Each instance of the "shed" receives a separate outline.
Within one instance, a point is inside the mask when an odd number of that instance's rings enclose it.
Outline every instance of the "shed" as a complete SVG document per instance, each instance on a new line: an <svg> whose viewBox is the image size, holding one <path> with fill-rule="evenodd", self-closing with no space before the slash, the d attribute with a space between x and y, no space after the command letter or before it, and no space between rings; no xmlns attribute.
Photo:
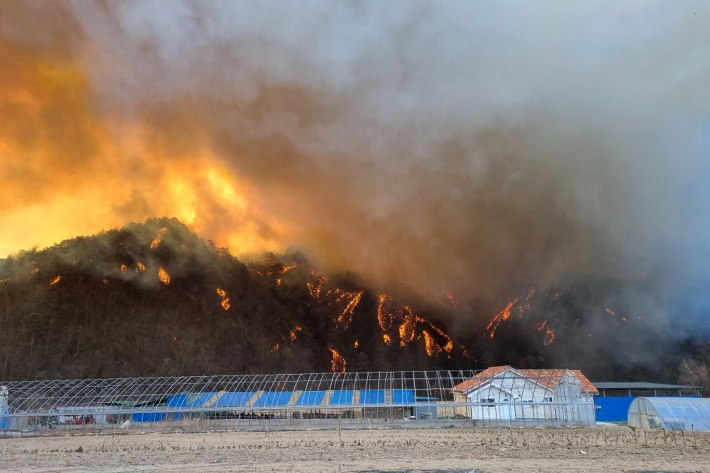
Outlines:
<svg viewBox="0 0 710 473"><path fill-rule="evenodd" d="M645 382L592 382L599 392L594 398L597 421L612 422L626 422L628 410L633 400L639 397L668 397L673 396L700 397L699 388L691 386Z"/></svg>
<svg viewBox="0 0 710 473"><path fill-rule="evenodd" d="M658 397L638 397L631 404L628 411L628 422L631 427L646 429L663 428L669 430L687 430L710 431L710 398Z"/></svg>

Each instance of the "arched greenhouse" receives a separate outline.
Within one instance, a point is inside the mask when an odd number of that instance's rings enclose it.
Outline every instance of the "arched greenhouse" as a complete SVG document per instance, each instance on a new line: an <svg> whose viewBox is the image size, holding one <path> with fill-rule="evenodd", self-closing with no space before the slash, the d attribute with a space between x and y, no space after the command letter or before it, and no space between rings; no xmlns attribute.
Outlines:
<svg viewBox="0 0 710 473"><path fill-rule="evenodd" d="M710 398L662 397L638 397L631 403L628 413L628 424L632 427L646 429L655 429L698 431L710 431Z"/></svg>

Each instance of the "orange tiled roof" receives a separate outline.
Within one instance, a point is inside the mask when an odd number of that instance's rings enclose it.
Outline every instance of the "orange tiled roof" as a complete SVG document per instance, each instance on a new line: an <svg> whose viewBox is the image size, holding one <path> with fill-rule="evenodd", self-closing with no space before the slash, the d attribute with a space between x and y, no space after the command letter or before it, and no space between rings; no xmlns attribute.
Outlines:
<svg viewBox="0 0 710 473"><path fill-rule="evenodd" d="M508 365L491 367L477 374L472 378L456 385L454 391L465 393L496 376L508 370L512 371L516 374L530 378L534 381L548 388L553 388L561 382L562 378L571 373L579 380L582 386L582 392L588 394L597 394L598 392L591 382L584 376L580 370L552 369L515 369Z"/></svg>

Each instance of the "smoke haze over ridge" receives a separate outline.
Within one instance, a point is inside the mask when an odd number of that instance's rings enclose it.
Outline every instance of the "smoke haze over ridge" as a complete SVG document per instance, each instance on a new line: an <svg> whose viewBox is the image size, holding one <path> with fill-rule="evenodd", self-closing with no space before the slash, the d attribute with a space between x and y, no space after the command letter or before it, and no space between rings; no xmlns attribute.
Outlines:
<svg viewBox="0 0 710 473"><path fill-rule="evenodd" d="M0 116L6 125L0 132L0 216L6 227L0 235L0 252L8 252L157 215L177 216L202 235L239 252L300 246L323 267L355 271L376 285L399 287L435 301L446 291L496 307L512 293L531 286L560 287L574 280L606 280L629 286L640 310L670 322L662 303L678 289L694 290L708 282L707 264L699 255L707 254L710 231L707 152L710 144L710 6L702 2L646 2L526 5L516 2L306 3L272 2L8 2L0 5Z"/></svg>

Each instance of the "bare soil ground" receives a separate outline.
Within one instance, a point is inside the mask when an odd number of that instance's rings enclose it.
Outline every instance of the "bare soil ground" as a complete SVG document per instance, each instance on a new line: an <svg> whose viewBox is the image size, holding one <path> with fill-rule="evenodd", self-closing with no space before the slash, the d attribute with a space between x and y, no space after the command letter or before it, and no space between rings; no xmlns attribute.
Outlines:
<svg viewBox="0 0 710 473"><path fill-rule="evenodd" d="M93 471L104 472L155 471L336 472L388 472L473 471L486 473L503 472L710 472L710 433L689 434L654 432L643 433L620 427L596 428L463 429L459 428L423 429L337 430L280 431L265 432L243 431L197 433L175 432L131 432L112 435L63 434L41 437L0 439L0 471L45 472Z"/></svg>

